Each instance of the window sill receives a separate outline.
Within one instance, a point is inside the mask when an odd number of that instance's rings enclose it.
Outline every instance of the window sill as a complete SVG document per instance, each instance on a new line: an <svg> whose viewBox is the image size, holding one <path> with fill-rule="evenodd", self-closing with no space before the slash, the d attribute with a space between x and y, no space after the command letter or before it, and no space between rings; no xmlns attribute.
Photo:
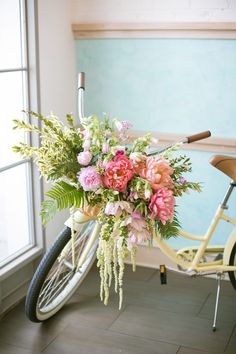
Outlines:
<svg viewBox="0 0 236 354"><path fill-rule="evenodd" d="M8 264L4 266L0 270L0 281L4 280L17 271L22 268L26 265L30 263L43 253L44 249L41 247L37 246L30 249L26 252L12 261Z"/></svg>

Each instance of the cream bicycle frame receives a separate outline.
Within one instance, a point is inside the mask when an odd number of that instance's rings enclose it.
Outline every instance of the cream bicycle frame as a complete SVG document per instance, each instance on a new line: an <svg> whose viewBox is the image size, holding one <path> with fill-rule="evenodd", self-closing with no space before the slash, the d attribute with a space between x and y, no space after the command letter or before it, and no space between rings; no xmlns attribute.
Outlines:
<svg viewBox="0 0 236 354"><path fill-rule="evenodd" d="M197 251L192 261L192 262L181 259L176 251L168 245L164 239L156 232L153 233L153 238L157 243L158 246L165 255L174 262L186 270L186 271L205 272L209 271L220 272L236 271L236 266L231 266L224 264L222 260L219 260L211 262L200 262L206 251L219 252L223 252L225 248L222 246L212 246L208 247L208 244L216 229L220 220L222 220L236 226L236 220L228 216L224 213L224 209L221 204L217 210L205 235L204 236L194 235L181 230L179 230L178 234L183 237L192 240L201 242L200 246L193 247ZM76 271L78 271L84 262L99 235L102 225L97 222L93 230L91 237L84 250L76 267ZM77 212L76 222L77 226L76 229L79 230L83 223L94 219L84 215L80 212ZM68 249L72 247L72 239L64 250L65 254ZM191 250L192 247L187 247L183 250Z"/></svg>
<svg viewBox="0 0 236 354"><path fill-rule="evenodd" d="M220 205L217 210L205 235L203 236L194 235L181 230L179 230L179 235L185 238L196 241L201 241L201 245L194 247L197 249L196 253L192 262L182 260L178 255L178 253L171 248L161 237L158 233L153 233L153 236L162 252L170 259L177 264L188 271L197 271L195 272L210 271L222 272L231 271L236 271L236 266L231 266L222 264L222 260L211 262L200 262L204 255L207 248L209 242L215 231L220 220L228 221L231 224L236 226L236 220L224 214L224 208ZM217 250L224 251L224 246L221 247L217 246L210 246L209 249L210 250L217 252ZM185 250L191 249L191 247L185 248Z"/></svg>

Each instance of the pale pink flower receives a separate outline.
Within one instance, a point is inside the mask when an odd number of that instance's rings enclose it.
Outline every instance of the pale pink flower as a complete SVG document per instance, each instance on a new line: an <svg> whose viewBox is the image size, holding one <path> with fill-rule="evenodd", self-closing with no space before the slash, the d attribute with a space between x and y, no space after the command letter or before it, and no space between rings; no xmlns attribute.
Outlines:
<svg viewBox="0 0 236 354"><path fill-rule="evenodd" d="M126 225L128 225L128 233L127 246L128 250L130 250L135 246L142 243L143 242L151 239L151 236L147 229L147 225L145 220L138 211L134 211L130 217L126 219Z"/></svg>
<svg viewBox="0 0 236 354"><path fill-rule="evenodd" d="M92 158L92 154L88 151L82 151L84 152L80 152L77 157L77 162L78 160L79 164L86 166L89 164Z"/></svg>
<svg viewBox="0 0 236 354"><path fill-rule="evenodd" d="M184 185L185 183L186 185L187 181L184 177L180 177L179 182Z"/></svg>
<svg viewBox="0 0 236 354"><path fill-rule="evenodd" d="M165 187L164 187L160 189L157 192L151 196L151 201L149 205L149 209L151 213L152 218L156 219L160 219L160 221L164 224L168 221L173 219L175 202L175 199L172 191Z"/></svg>
<svg viewBox="0 0 236 354"><path fill-rule="evenodd" d="M125 201L119 201L115 202L109 202L106 204L105 211L104 211L106 215L112 215L117 216L119 217L122 213L124 211L128 212L126 213L131 213L133 209L132 205L129 203Z"/></svg>
<svg viewBox="0 0 236 354"><path fill-rule="evenodd" d="M126 121L120 121L116 120L115 123L116 127L118 131L118 135L120 140L123 141L127 139L127 130L133 126L130 122Z"/></svg>
<svg viewBox="0 0 236 354"><path fill-rule="evenodd" d="M120 133L124 133L125 131L129 129L133 126L132 123L129 122L124 120L122 121L120 121L116 120L115 124L117 129Z"/></svg>
<svg viewBox="0 0 236 354"><path fill-rule="evenodd" d="M147 157L145 163L140 163L136 168L136 172L143 178L149 181L150 184L153 190L156 191L161 188L163 187L172 188L173 186L173 182L171 176L173 173L173 169L170 167L169 162L162 157Z"/></svg>
<svg viewBox="0 0 236 354"><path fill-rule="evenodd" d="M88 151L90 148L90 143L91 145L90 139L85 139L83 143L83 147L85 151Z"/></svg>
<svg viewBox="0 0 236 354"><path fill-rule="evenodd" d="M119 191L119 192L123 192L127 189L127 184L134 174L134 170L132 162L125 156L123 155L117 155L119 156L115 156L114 161L112 161L108 162L105 168L105 172L102 178L104 185L108 188Z"/></svg>
<svg viewBox="0 0 236 354"><path fill-rule="evenodd" d="M78 174L78 179L82 186L85 191L94 191L98 189L102 184L101 176L99 174L94 166L87 166L89 167L82 168Z"/></svg>
<svg viewBox="0 0 236 354"><path fill-rule="evenodd" d="M109 146L107 142L105 142L104 144L103 142L102 151L105 155L106 154L108 153Z"/></svg>

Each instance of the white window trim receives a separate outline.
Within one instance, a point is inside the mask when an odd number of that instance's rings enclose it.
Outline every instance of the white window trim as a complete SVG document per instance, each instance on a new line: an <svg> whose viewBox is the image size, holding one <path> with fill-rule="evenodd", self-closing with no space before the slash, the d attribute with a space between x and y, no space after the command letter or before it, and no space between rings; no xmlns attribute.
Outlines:
<svg viewBox="0 0 236 354"><path fill-rule="evenodd" d="M33 230L31 230L34 235L34 239L31 245L25 247L25 249L21 249L18 257L15 253L15 258L9 257L9 261L0 269L0 280L1 282L37 258L43 251L45 246L44 237L44 233L39 215L41 206L43 191L43 185L38 170L32 161L26 162L23 163L29 163L31 166L31 172L30 176L32 189L31 193L33 205L32 216L34 221L33 224ZM30 109L37 112L40 111L39 82L38 46L38 35L37 28L38 30L37 15L37 0L25 0L26 31L28 49L27 47L27 58L28 68L27 77L29 85L28 98L28 105ZM33 145L39 145L38 137L32 136L31 139ZM1 283L0 285L0 295L1 293ZM1 298L0 300L0 307L1 305ZM0 312L1 314L1 307Z"/></svg>

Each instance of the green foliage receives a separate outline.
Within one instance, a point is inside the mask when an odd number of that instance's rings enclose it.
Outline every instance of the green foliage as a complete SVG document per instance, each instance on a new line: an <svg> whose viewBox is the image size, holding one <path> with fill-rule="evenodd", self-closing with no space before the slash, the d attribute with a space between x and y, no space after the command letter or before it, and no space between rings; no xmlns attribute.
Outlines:
<svg viewBox="0 0 236 354"><path fill-rule="evenodd" d="M174 170L174 178L177 179L181 177L183 173L189 172L193 171L192 170L190 158L185 155L183 155L176 158L169 160L170 165Z"/></svg>
<svg viewBox="0 0 236 354"><path fill-rule="evenodd" d="M44 117L40 114L31 111L29 114L40 121L42 126L40 129L35 125L18 120L14 120L14 129L21 129L28 132L33 132L39 135L41 139L41 147L32 147L25 143L19 143L19 145L13 147L13 151L17 152L23 157L34 158L34 161L37 165L42 175L48 180L57 180L61 178L66 178L73 182L77 182L77 174L80 168L80 166L77 161L77 154L82 151L83 135L76 128L72 116L67 115L67 120L71 128L66 127L63 123L59 121L57 117L51 114L47 117Z"/></svg>
<svg viewBox="0 0 236 354"><path fill-rule="evenodd" d="M51 199L43 201L42 205L41 214L43 221L44 226L53 218L57 211L74 207L78 208L83 206L85 199L85 192L81 189L77 189L77 187L67 183L63 181L58 181L45 195Z"/></svg>
<svg viewBox="0 0 236 354"><path fill-rule="evenodd" d="M173 221L167 221L164 225L160 220L156 220L155 222L155 226L157 233L159 233L163 239L168 239L172 237L176 237L178 235L178 231L180 228L181 227L177 217L176 212L173 219Z"/></svg>
<svg viewBox="0 0 236 354"><path fill-rule="evenodd" d="M135 139L132 146L128 149L128 153L139 152L144 152L145 148L149 147L150 144L152 139L151 140L151 136L148 132L148 134L146 134L142 137Z"/></svg>

